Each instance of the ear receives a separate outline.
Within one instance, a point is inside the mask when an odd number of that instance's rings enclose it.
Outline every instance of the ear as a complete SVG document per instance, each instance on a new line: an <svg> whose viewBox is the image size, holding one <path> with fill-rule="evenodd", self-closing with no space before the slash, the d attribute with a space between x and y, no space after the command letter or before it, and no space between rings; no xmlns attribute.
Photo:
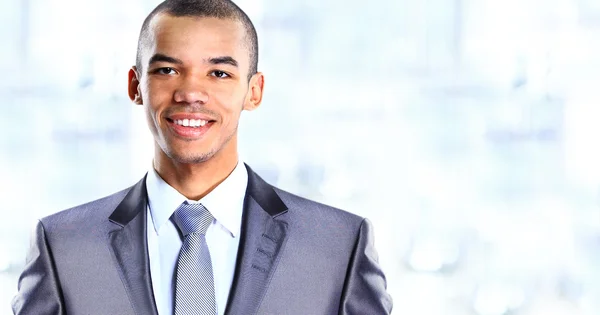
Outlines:
<svg viewBox="0 0 600 315"><path fill-rule="evenodd" d="M262 72L257 72L251 79L249 85L249 89L248 94L244 103L243 110L251 111L259 107L262 101L264 86L264 76Z"/></svg>
<svg viewBox="0 0 600 315"><path fill-rule="evenodd" d="M142 105L143 104L141 92L140 87L140 78L138 77L138 73L137 69L134 65L129 71L128 76L128 93L129 97L134 103L138 105Z"/></svg>

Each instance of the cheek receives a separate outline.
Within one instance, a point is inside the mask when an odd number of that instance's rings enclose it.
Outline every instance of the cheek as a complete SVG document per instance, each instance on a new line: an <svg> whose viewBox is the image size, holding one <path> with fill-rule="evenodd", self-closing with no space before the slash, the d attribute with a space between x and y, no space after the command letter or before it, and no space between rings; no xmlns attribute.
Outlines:
<svg viewBox="0 0 600 315"><path fill-rule="evenodd" d="M165 102L171 99L173 94L172 92L173 90L168 82L151 82L147 85L146 90L144 94L153 105L158 105Z"/></svg>
<svg viewBox="0 0 600 315"><path fill-rule="evenodd" d="M230 94L227 104L227 110L229 115L237 120L241 114L244 108L244 105L247 99L247 95L244 90L238 90L237 92L233 93Z"/></svg>
<svg viewBox="0 0 600 315"><path fill-rule="evenodd" d="M172 98L172 94L170 88L167 84L162 84L158 82L148 84L143 95L144 100L144 104L149 115L151 116L155 123L160 123L160 115L167 107L171 102Z"/></svg>

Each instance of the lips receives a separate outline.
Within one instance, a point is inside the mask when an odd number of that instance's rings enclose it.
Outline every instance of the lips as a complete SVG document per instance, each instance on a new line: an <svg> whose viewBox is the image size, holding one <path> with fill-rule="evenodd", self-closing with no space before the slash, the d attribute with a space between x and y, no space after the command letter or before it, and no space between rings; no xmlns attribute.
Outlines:
<svg viewBox="0 0 600 315"><path fill-rule="evenodd" d="M190 119L184 118L186 119L173 120L173 123L182 126L195 128L200 127L205 125L210 121L198 119Z"/></svg>
<svg viewBox="0 0 600 315"><path fill-rule="evenodd" d="M205 114L197 113L187 113L183 112L181 113L176 113L168 115L166 115L166 119L174 121L187 119L190 120L199 120L210 121L214 121L215 119Z"/></svg>
<svg viewBox="0 0 600 315"><path fill-rule="evenodd" d="M187 114L175 114L170 116L166 118L167 124L170 130L177 136L181 138L188 140L195 140L200 138L211 128L215 121L204 115L192 114Z"/></svg>

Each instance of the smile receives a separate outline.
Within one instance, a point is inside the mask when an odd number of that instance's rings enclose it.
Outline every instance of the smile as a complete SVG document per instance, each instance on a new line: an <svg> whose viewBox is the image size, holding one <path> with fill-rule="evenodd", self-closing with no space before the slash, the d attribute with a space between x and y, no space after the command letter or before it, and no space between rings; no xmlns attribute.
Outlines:
<svg viewBox="0 0 600 315"><path fill-rule="evenodd" d="M195 119L181 119L179 120L173 120L173 123L180 126L197 128L200 127L204 126L209 122L205 120Z"/></svg>
<svg viewBox="0 0 600 315"><path fill-rule="evenodd" d="M180 138L191 140L198 139L202 137L211 127L213 125L214 121L205 120L201 119L170 119L166 118L170 130L176 135Z"/></svg>

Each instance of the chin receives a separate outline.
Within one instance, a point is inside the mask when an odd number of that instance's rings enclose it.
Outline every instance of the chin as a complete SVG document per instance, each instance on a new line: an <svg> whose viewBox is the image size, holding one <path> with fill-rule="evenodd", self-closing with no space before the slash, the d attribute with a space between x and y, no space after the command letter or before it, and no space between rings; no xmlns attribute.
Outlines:
<svg viewBox="0 0 600 315"><path fill-rule="evenodd" d="M214 155L210 153L199 153L201 152L189 154L191 153L188 152L184 152L186 153L182 153L168 154L169 158L179 163L186 164L194 164L206 162L208 160Z"/></svg>
<svg viewBox="0 0 600 315"><path fill-rule="evenodd" d="M178 163L188 164L193 163L201 163L206 161L214 155L214 151L199 143L177 141L178 139L174 141L169 141L163 142L160 146L163 153L171 160Z"/></svg>

